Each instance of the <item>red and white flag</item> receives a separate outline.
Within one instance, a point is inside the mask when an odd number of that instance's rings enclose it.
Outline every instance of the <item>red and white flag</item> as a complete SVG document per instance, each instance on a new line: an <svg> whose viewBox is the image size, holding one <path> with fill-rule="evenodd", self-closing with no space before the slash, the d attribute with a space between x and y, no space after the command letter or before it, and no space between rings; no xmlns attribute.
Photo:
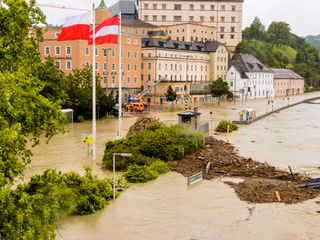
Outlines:
<svg viewBox="0 0 320 240"><path fill-rule="evenodd" d="M90 12L87 12L87 13L80 15L70 17L66 18L62 27L62 31L61 32L58 36L58 41L77 40L88 40L89 38L90 32L91 16Z"/></svg>
<svg viewBox="0 0 320 240"><path fill-rule="evenodd" d="M120 17L116 16L115 17L109 18L105 20L99 25L95 28L95 41L96 45L104 44L105 43L109 43L118 44L119 24L119 18ZM91 33L89 40L89 45L93 44L93 37Z"/></svg>

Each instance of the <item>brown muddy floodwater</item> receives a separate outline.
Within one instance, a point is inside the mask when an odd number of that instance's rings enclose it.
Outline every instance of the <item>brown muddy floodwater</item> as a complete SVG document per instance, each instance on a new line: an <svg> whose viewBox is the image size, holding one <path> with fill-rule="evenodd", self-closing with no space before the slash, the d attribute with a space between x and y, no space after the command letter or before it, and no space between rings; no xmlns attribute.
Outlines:
<svg viewBox="0 0 320 240"><path fill-rule="evenodd" d="M103 210L93 215L68 217L59 224L56 240L85 240L89 239L98 240L146 240L150 239L157 240L251 240L268 240L272 239L279 240L305 239L312 240L320 239L320 206L317 202L320 198L293 205L277 204L249 204L238 199L233 189L219 180L203 181L191 187L187 187L186 180L182 175L173 172L160 176L157 180L144 184L132 185L113 202ZM314 175L319 174L320 158L320 104L303 104L273 115L250 126L241 126L238 132L231 135L231 142L237 146L241 154L284 169L289 165L296 171L310 173ZM97 164L101 162L103 151L103 145L106 140L115 138L116 120L107 120L98 122L98 161L94 163L86 157L86 146L81 141L82 132L90 132L90 123L75 124L69 133L54 137L49 145L43 145L35 149L33 162L26 174L28 176L41 172L46 168L56 168L63 171L75 170L80 171L84 165L91 165L96 173L103 176L111 174L102 172ZM234 119L245 104L226 104L220 108L216 107L214 123L223 118ZM174 121L177 113L153 113L164 121ZM124 119L124 125L127 130L137 117L132 116ZM203 120L210 119L209 110L201 107ZM265 112L265 102L259 102L257 109Z"/></svg>

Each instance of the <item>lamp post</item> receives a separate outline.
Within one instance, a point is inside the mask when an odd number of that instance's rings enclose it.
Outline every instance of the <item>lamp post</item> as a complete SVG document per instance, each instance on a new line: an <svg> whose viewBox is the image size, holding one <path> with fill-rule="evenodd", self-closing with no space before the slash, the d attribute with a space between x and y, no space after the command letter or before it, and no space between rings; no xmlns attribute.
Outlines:
<svg viewBox="0 0 320 240"><path fill-rule="evenodd" d="M103 53L106 58L106 68L104 69L104 73L106 74L102 74L106 77L106 89L105 93L107 97L108 93L108 63L109 65L108 56L108 51L113 49L111 48L103 48L102 51L103 49Z"/></svg>
<svg viewBox="0 0 320 240"><path fill-rule="evenodd" d="M115 157L118 156L126 157L130 157L133 155L130 153L114 153L113 156L113 199L115 199Z"/></svg>

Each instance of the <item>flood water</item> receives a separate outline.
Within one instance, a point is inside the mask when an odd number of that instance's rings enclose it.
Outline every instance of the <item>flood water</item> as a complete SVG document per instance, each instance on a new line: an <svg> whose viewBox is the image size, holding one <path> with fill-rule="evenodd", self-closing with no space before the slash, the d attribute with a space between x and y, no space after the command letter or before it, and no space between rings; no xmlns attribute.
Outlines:
<svg viewBox="0 0 320 240"><path fill-rule="evenodd" d="M232 189L220 180L203 181L191 187L187 187L186 180L182 175L172 172L161 176L157 180L144 184L132 185L113 202L103 210L93 215L68 217L61 222L57 234L57 240L90 239L124 240L128 239L139 240L151 239L160 240L202 240L275 239L283 240L290 239L320 239L320 213L320 205L316 203L320 198L293 205L275 204L249 204L239 200ZM248 126L242 126L239 131L231 135L231 142L237 146L241 154L276 166L285 169L289 165L296 171L317 174L320 164L320 104L301 104ZM115 138L116 126L116 120L98 121L98 159L95 163L87 157L85 144L81 142L82 133L90 131L90 123L76 124L69 132L64 135L54 137L49 145L43 145L36 147L32 164L26 173L26 177L41 172L46 168L56 168L63 171L75 170L80 172L84 164L92 166L97 174L107 176L111 173L101 171L100 167L103 151L103 146L106 140ZM220 119L225 118L234 119L246 103L226 103L219 107L215 106L213 121L215 123ZM165 122L175 121L177 113L152 113ZM202 120L211 120L208 108L201 107ZM123 120L126 129L135 121L136 116L129 116ZM253 103L260 112L265 111L265 102L259 101Z"/></svg>

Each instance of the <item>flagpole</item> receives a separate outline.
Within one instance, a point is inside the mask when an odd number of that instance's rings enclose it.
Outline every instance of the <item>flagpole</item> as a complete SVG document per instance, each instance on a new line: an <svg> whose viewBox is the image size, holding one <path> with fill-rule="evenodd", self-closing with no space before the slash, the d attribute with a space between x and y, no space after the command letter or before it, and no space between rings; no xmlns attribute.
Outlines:
<svg viewBox="0 0 320 240"><path fill-rule="evenodd" d="M93 25L92 29L93 35L93 51L92 49L93 55L92 74L92 133L93 137L92 154L92 159L95 160L96 160L96 71L95 67L96 63L96 52L95 47L96 49L95 36L95 27L96 23L95 14L95 6L93 3L92 13L92 17Z"/></svg>
<svg viewBox="0 0 320 240"><path fill-rule="evenodd" d="M122 38L121 19L121 12L119 12L119 29L118 27L119 35L118 41L119 45L119 80L118 89L119 87L118 94L119 109L118 124L118 131L117 138L120 139L122 134Z"/></svg>

